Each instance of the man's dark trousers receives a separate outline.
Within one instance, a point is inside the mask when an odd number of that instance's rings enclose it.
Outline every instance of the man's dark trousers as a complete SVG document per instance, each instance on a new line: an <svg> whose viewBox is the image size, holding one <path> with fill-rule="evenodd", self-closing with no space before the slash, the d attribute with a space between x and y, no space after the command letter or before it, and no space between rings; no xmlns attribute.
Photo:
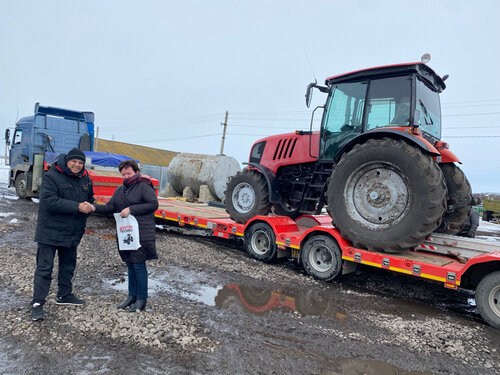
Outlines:
<svg viewBox="0 0 500 375"><path fill-rule="evenodd" d="M37 264L34 279L34 291L32 304L37 302L43 305L48 294L50 287L55 254L57 249L59 262L58 277L58 290L57 297L63 297L72 294L72 280L76 266L77 254L77 247L64 247L38 243L37 258L36 257Z"/></svg>

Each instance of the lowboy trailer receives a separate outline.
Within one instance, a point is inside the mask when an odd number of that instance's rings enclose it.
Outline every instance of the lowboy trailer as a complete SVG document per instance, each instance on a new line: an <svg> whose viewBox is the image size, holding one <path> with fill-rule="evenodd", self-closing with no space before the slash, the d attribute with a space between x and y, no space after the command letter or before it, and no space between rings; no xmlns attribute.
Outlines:
<svg viewBox="0 0 500 375"><path fill-rule="evenodd" d="M453 289L463 288L475 291L476 305L482 318L493 327L500 328L500 246L487 241L434 233L423 243L414 250L396 254L370 251L353 247L351 243L342 238L339 231L332 225L331 217L324 215L304 215L295 220L285 216L270 215L253 217L244 224L240 224L230 219L224 209L201 204L191 203L173 199L159 198L159 209L154 213L160 224L175 224L181 227L201 229L206 235L229 239L234 238L243 238L246 250L251 257L264 262L270 262L283 257L294 258L301 264L309 275L319 280L329 281L356 270L358 264L362 264L439 282L446 288ZM104 204L109 200L109 196L96 195L97 203Z"/></svg>

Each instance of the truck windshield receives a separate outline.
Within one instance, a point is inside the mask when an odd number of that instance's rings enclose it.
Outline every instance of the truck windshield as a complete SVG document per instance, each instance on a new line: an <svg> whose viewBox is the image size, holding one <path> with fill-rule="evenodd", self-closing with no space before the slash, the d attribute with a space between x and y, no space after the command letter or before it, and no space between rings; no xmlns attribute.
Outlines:
<svg viewBox="0 0 500 375"><path fill-rule="evenodd" d="M415 125L418 125L423 132L427 133L440 140L441 134L441 115L439 94L431 89L423 82L419 78L416 81L416 94L415 119Z"/></svg>

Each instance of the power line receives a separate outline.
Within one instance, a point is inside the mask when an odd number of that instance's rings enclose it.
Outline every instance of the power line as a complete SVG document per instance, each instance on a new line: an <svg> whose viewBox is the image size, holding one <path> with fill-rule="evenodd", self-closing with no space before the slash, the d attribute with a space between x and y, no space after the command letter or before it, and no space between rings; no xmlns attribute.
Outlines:
<svg viewBox="0 0 500 375"><path fill-rule="evenodd" d="M485 115L495 115L500 114L500 112L491 112L489 113L473 113L459 114L441 115L444 117L457 117L468 116Z"/></svg>
<svg viewBox="0 0 500 375"><path fill-rule="evenodd" d="M451 136L447 136L446 138L500 138L500 135L449 135Z"/></svg>

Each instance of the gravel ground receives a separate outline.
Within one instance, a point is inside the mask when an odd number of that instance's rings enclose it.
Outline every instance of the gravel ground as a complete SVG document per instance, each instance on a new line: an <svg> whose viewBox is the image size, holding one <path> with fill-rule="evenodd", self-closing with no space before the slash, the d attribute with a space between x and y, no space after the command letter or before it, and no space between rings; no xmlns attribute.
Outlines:
<svg viewBox="0 0 500 375"><path fill-rule="evenodd" d="M88 231L79 247L77 271L74 280L75 293L87 301L84 307L55 306L56 273L45 310L49 314L43 322L31 322L29 312L36 248L33 238L36 221L37 203L14 199L12 190L0 187L3 198L0 204L0 297L3 302L0 308L0 367L4 373L95 374L148 374L161 373L200 374L204 373L243 374L497 374L500 367L500 334L481 320L474 305L472 292L446 290L439 284L378 270L365 268L336 282L319 282L307 276L297 264L289 260L266 265L248 257L240 241L225 241L214 238L180 234L157 228L157 246L160 260L148 263L150 278L150 295L147 312L130 313L116 310L116 305L126 297L126 268L117 255L112 218L93 216L88 221Z"/></svg>

